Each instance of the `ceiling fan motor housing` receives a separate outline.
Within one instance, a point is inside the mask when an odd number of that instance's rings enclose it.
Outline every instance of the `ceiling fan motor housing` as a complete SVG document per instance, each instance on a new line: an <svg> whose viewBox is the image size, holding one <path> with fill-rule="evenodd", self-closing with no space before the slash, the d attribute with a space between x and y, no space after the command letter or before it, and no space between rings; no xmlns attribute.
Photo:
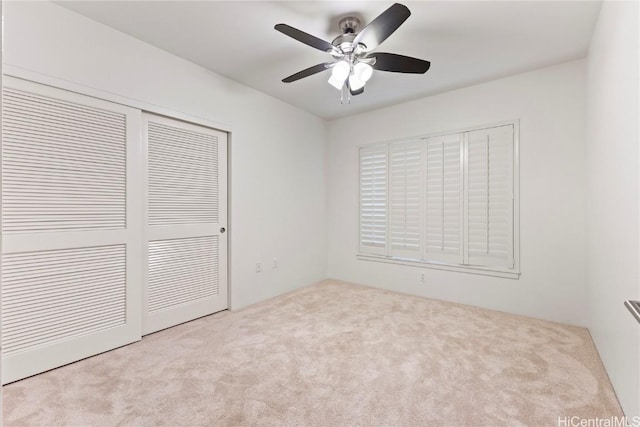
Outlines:
<svg viewBox="0 0 640 427"><path fill-rule="evenodd" d="M344 18L339 21L339 28L343 34L350 33L356 33L360 26L361 22L357 17L353 17L349 16Z"/></svg>
<svg viewBox="0 0 640 427"><path fill-rule="evenodd" d="M353 41L355 38L360 25L360 20L355 17L346 17L340 20L339 25L342 34L336 37L332 42L332 44L340 49L342 53L349 54L354 50Z"/></svg>
<svg viewBox="0 0 640 427"><path fill-rule="evenodd" d="M342 53L347 54L351 53L353 50L353 43L352 43L355 38L356 34L352 33L345 33L335 38L332 42L332 45L336 46Z"/></svg>

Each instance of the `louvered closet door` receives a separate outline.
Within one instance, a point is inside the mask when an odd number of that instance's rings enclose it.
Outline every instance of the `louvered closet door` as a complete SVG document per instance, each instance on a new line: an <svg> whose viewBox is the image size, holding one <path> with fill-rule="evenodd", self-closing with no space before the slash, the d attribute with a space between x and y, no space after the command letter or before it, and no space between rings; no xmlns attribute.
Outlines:
<svg viewBox="0 0 640 427"><path fill-rule="evenodd" d="M143 117L143 139L146 143L147 177L144 237L145 255L143 298L143 334L149 333L228 308L227 307L227 234L220 229L227 227L227 177L226 173L227 133L145 113Z"/></svg>
<svg viewBox="0 0 640 427"><path fill-rule="evenodd" d="M466 224L468 228L467 255L467 264L474 265L513 268L514 263L513 254L513 229L514 173L513 169L514 159L514 125L508 125L475 131L467 133L466 159L467 163L467 213Z"/></svg>
<svg viewBox="0 0 640 427"><path fill-rule="evenodd" d="M2 166L2 381L7 383L141 339L140 252L141 219L139 163L141 118L139 110L16 79L6 78L3 95Z"/></svg>

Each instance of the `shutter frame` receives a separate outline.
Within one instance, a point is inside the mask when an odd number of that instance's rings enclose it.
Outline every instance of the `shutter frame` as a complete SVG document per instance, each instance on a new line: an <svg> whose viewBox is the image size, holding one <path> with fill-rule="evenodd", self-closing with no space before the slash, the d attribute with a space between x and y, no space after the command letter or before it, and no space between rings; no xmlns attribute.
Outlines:
<svg viewBox="0 0 640 427"><path fill-rule="evenodd" d="M359 205L359 259L427 267L517 279L520 273L519 260L519 215L518 211L519 189L518 165L519 151L519 119L478 127L468 128L455 132L443 132L421 137L421 179L420 210L420 243L421 250L416 257L415 251L403 251L391 246L393 239L397 239L397 230L391 230L394 211L393 191L399 191L393 188L394 183L392 149L415 139L399 140L362 146L358 147L359 155L373 147L387 150L386 224L381 227L387 232L383 247L372 250L362 246L362 165L360 165ZM457 225L458 241L449 241L448 252L435 251L429 235L429 206L432 201L428 201L429 155L429 142L440 138L456 138L457 169L453 167L458 197L454 197L459 211L457 217L453 212L448 226ZM502 222L501 235L495 231L491 233L490 252L487 257L477 253L477 238L477 225L472 222L478 219L472 202L477 196L477 182L470 176L477 172L477 141L473 141L479 133L494 134L501 131L502 135L502 170L491 174L491 187L496 190L496 179L503 184L498 198L492 196L490 213L493 218L490 225L495 229L495 210L500 207ZM470 135L472 147L471 154L469 148ZM495 158L495 152L491 150L490 156ZM454 156L449 152L449 163ZM469 211L471 205L471 229ZM502 207L498 206L498 202L503 203ZM435 192L442 197L443 193Z"/></svg>

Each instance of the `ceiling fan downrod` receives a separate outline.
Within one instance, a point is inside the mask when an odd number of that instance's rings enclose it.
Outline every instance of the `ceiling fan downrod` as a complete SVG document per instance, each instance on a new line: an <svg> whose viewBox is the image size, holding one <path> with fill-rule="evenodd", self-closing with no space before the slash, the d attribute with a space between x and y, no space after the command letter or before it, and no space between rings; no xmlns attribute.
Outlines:
<svg viewBox="0 0 640 427"><path fill-rule="evenodd" d="M361 24L360 20L355 17L345 17L339 21L339 27L343 34L352 33L356 33L359 28Z"/></svg>
<svg viewBox="0 0 640 427"><path fill-rule="evenodd" d="M338 57L343 55L352 53L356 47L353 43L354 39L356 38L357 32L360 26L360 20L355 17L346 17L340 20L339 25L342 33L330 43L337 48L334 57Z"/></svg>

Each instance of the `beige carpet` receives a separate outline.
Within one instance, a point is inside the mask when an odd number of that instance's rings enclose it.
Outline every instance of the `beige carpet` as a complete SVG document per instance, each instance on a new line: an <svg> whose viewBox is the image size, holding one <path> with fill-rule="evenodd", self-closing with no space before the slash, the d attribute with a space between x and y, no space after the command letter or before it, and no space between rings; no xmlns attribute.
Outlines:
<svg viewBox="0 0 640 427"><path fill-rule="evenodd" d="M234 312L223 312L146 337L140 342L4 387L4 425L138 426L177 425L398 426L480 426L557 425L558 416L602 417L623 415L586 329L333 281L328 281Z"/></svg>

